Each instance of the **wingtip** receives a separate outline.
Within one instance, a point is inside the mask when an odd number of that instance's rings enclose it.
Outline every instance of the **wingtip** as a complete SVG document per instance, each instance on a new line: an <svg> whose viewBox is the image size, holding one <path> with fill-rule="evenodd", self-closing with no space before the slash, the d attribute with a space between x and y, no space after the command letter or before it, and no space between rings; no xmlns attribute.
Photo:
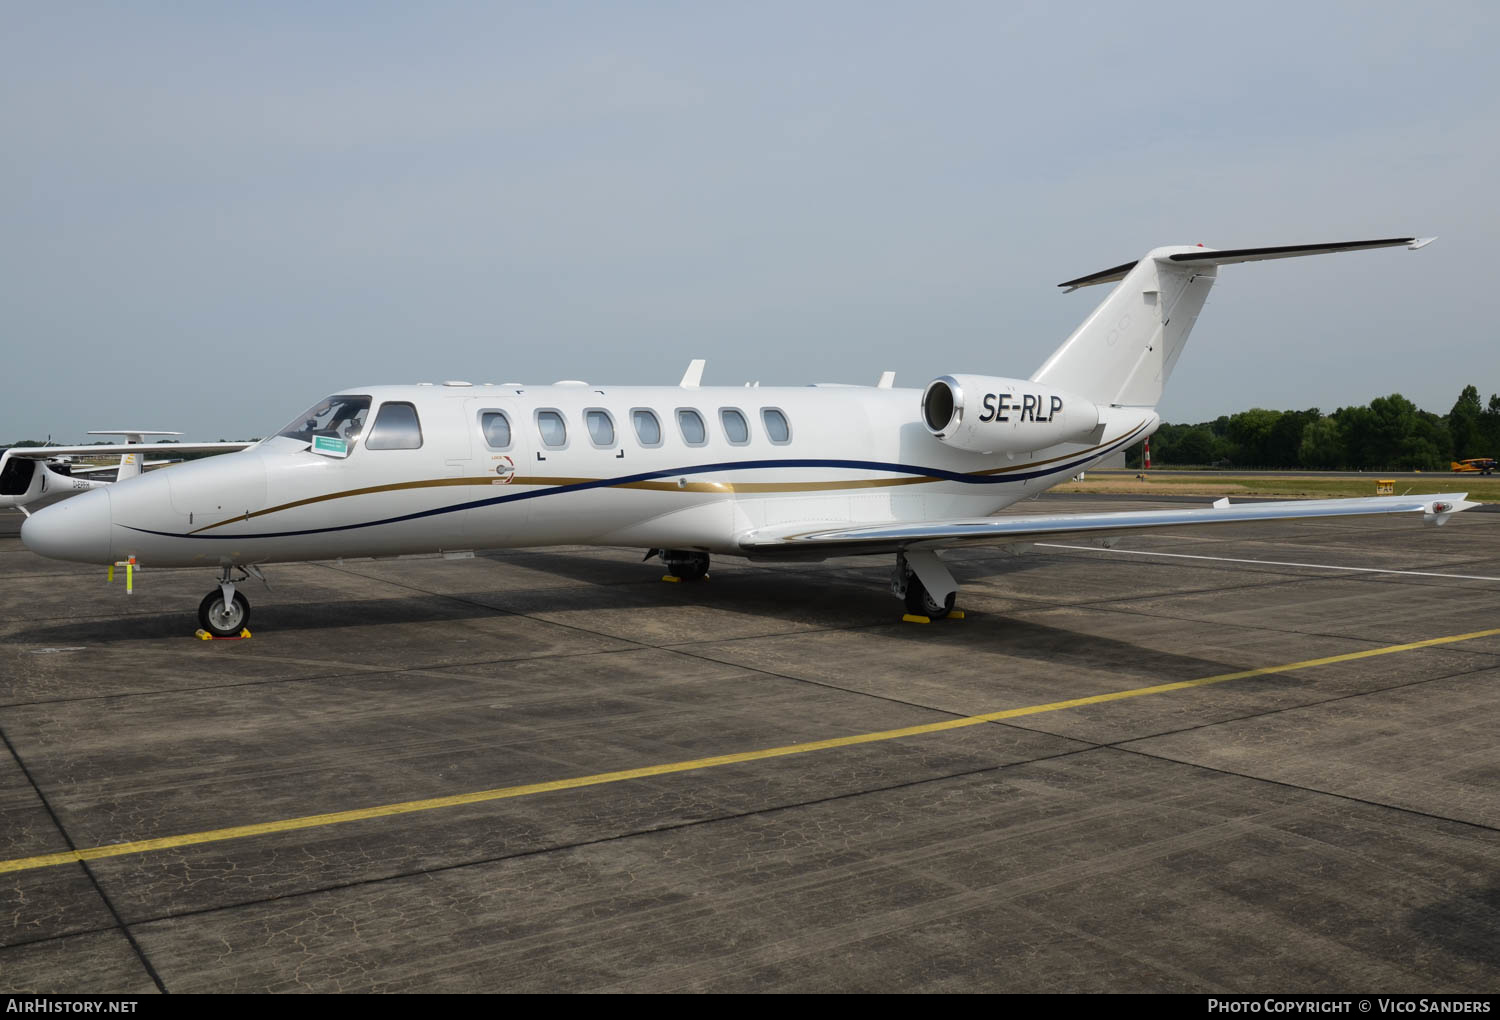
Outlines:
<svg viewBox="0 0 1500 1020"><path fill-rule="evenodd" d="M1425 247L1438 239L1436 236L1421 238L1414 238L1408 245L1408 250L1418 250Z"/></svg>

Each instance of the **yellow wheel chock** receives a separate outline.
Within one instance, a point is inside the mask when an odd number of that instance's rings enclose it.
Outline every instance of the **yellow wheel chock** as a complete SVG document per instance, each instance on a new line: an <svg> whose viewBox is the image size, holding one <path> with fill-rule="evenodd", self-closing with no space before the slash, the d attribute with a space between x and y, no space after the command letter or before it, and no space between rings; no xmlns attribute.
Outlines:
<svg viewBox="0 0 1500 1020"><path fill-rule="evenodd" d="M907 623L926 624L933 622L932 618L924 615L908 614L902 615L902 621ZM955 609L950 611L944 619L961 620L967 618L964 611Z"/></svg>

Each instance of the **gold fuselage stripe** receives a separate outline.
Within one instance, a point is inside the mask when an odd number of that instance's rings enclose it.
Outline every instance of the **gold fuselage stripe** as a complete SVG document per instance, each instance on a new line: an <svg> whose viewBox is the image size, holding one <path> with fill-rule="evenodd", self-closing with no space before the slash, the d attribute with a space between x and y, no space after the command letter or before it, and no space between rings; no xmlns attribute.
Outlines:
<svg viewBox="0 0 1500 1020"><path fill-rule="evenodd" d="M650 491L735 494L762 494L788 492L813 492L914 485L948 480L934 475L914 475L896 478L805 482L688 482L645 480L618 483L609 487ZM195 535L224 526L307 505L370 494L408 490L456 486L493 486L498 480L490 476L475 477L449 477L384 484L318 495L226 518L189 531L187 535ZM1148 424L1143 420L1133 429L1116 438L1076 452L1036 461L973 472L974 476L988 477L1040 467L1063 460L1082 457L1131 437ZM600 483L601 478L545 477L516 475L504 484L525 487L556 487Z"/></svg>

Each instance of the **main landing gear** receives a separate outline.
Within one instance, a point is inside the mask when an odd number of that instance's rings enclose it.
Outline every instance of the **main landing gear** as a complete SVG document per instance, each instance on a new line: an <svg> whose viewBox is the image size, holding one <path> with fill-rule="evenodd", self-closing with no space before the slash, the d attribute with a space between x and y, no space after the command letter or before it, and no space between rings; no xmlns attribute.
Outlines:
<svg viewBox="0 0 1500 1020"><path fill-rule="evenodd" d="M956 583L941 560L932 551L909 551L896 554L896 565L891 578L891 591L899 598L903 599L908 615L934 620L946 618L954 610L957 588Z"/></svg>
<svg viewBox="0 0 1500 1020"><path fill-rule="evenodd" d="M652 549L647 551L645 559L648 560L655 556L660 558L667 568L667 578L679 581L697 581L707 577L710 563L709 554L700 552L680 550Z"/></svg>
<svg viewBox="0 0 1500 1020"><path fill-rule="evenodd" d="M200 603L198 616L201 627L214 637L231 637L240 635L247 627L250 615L250 606L245 596L236 590L237 583L252 575L265 583L265 577L256 566L250 565L239 567L222 567L218 588L208 593ZM231 575L236 569L239 573L238 578Z"/></svg>

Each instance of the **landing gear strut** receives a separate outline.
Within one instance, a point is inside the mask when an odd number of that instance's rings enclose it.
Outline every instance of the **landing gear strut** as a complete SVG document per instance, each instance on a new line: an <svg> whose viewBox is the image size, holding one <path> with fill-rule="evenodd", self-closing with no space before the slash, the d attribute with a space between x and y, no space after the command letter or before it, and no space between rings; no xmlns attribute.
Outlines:
<svg viewBox="0 0 1500 1020"><path fill-rule="evenodd" d="M198 616L201 627L215 637L231 637L240 635L247 627L250 614L249 602L244 595L236 590L237 583L249 576L255 576L264 582L264 576L253 566L235 568L227 566L222 568L218 588L207 594L199 605ZM231 575L236 568L240 572L237 578Z"/></svg>
<svg viewBox="0 0 1500 1020"><path fill-rule="evenodd" d="M951 576L933 552L898 553L891 581L891 590L898 598L902 598L909 614L935 620L947 617L954 610L957 587ZM944 593L940 598L934 596L927 584Z"/></svg>
<svg viewBox="0 0 1500 1020"><path fill-rule="evenodd" d="M683 581L696 581L706 577L709 569L710 559L707 553L680 550L652 549L647 552L646 559L657 555L666 566L668 575Z"/></svg>

